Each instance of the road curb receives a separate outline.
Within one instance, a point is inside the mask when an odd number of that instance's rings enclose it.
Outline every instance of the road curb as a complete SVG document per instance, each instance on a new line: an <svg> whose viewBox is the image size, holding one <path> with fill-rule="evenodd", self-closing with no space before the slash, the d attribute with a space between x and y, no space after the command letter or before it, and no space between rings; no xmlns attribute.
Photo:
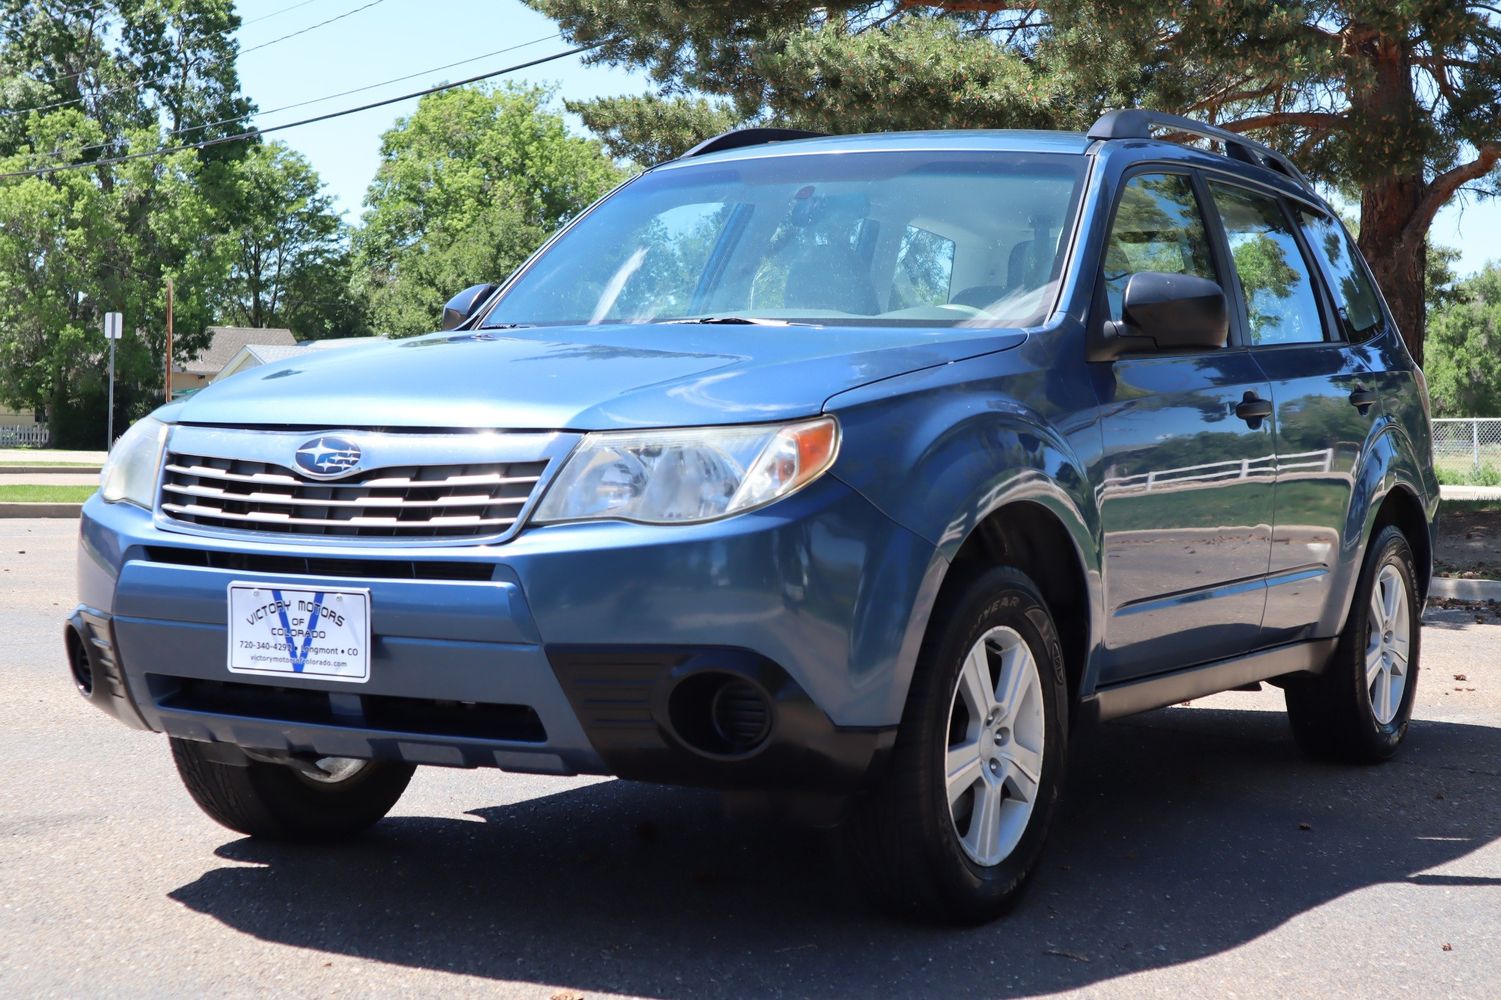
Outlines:
<svg viewBox="0 0 1501 1000"><path fill-rule="evenodd" d="M81 515L82 503L14 502L0 502L0 518L77 518Z"/></svg>
<svg viewBox="0 0 1501 1000"><path fill-rule="evenodd" d="M1442 598L1475 601L1501 601L1501 581L1482 579L1472 579L1441 577L1433 577L1430 586L1430 596Z"/></svg>
<svg viewBox="0 0 1501 1000"><path fill-rule="evenodd" d="M1441 500L1450 501L1476 501L1501 500L1501 487L1441 485L1440 490Z"/></svg>
<svg viewBox="0 0 1501 1000"><path fill-rule="evenodd" d="M98 475L101 471L101 467L93 466L25 465L6 465L0 464L0 475L44 475L48 474L71 475Z"/></svg>

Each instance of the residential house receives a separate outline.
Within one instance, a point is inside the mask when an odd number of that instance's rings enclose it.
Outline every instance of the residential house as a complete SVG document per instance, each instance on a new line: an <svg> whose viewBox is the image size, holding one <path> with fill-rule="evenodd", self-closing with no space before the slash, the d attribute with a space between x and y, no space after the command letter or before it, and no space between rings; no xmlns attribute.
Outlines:
<svg viewBox="0 0 1501 1000"><path fill-rule="evenodd" d="M284 328L256 328L215 326L208 328L212 338L207 348L186 364L174 365L171 378L171 385L173 398L186 391L199 389L208 384L248 344L295 347L297 342L291 330Z"/></svg>
<svg viewBox="0 0 1501 1000"><path fill-rule="evenodd" d="M265 364L324 351L380 342L386 338L371 336L318 340L289 345L278 343L249 343L242 346L209 381L216 382L245 370Z"/></svg>

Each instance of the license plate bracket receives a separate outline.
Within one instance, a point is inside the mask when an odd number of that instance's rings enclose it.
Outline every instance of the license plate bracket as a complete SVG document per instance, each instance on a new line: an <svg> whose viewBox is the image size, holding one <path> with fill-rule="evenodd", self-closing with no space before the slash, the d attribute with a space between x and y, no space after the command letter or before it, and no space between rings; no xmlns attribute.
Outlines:
<svg viewBox="0 0 1501 1000"><path fill-rule="evenodd" d="M228 584L228 645L227 668L231 673L363 683L369 680L371 635L369 589L288 587L263 581L235 581Z"/></svg>

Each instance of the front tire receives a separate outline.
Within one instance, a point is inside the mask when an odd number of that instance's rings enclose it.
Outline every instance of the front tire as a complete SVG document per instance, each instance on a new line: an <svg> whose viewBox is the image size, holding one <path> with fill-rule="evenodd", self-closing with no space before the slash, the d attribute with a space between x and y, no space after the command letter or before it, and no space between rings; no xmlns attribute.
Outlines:
<svg viewBox="0 0 1501 1000"><path fill-rule="evenodd" d="M980 923L997 918L1011 906L1037 863L1061 794L1067 755L1067 684L1057 631L1039 590L1026 575L1012 568L997 568L980 575L936 613L916 669L889 770L878 788L854 805L843 827L849 855L859 878L881 904L901 914L955 923Z"/></svg>
<svg viewBox="0 0 1501 1000"><path fill-rule="evenodd" d="M416 767L398 762L331 759L327 778L311 777L290 766L251 760L244 767L225 763L211 757L204 743L171 737L172 754L181 780L199 807L213 819L231 830L258 838L293 841L336 841L353 837L384 817L400 798Z"/></svg>
<svg viewBox="0 0 1501 1000"><path fill-rule="evenodd" d="M1409 542L1396 526L1386 526L1372 540L1338 645L1323 675L1290 679L1284 695L1295 739L1304 751L1315 758L1373 764L1391 757L1405 737L1410 721L1419 667L1421 605L1418 596L1415 564Z"/></svg>

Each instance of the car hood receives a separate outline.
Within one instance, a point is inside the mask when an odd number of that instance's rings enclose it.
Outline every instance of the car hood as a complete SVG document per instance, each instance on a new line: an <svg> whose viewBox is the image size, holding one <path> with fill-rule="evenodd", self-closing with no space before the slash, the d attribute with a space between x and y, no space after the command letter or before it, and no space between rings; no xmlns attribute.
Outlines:
<svg viewBox="0 0 1501 1000"><path fill-rule="evenodd" d="M1019 345L1026 337L1018 331L967 328L915 329L821 327L636 325L541 328L453 333L324 351L258 367L213 384L181 403L175 417L186 424L590 430L772 421L816 414L830 396L877 380Z"/></svg>

